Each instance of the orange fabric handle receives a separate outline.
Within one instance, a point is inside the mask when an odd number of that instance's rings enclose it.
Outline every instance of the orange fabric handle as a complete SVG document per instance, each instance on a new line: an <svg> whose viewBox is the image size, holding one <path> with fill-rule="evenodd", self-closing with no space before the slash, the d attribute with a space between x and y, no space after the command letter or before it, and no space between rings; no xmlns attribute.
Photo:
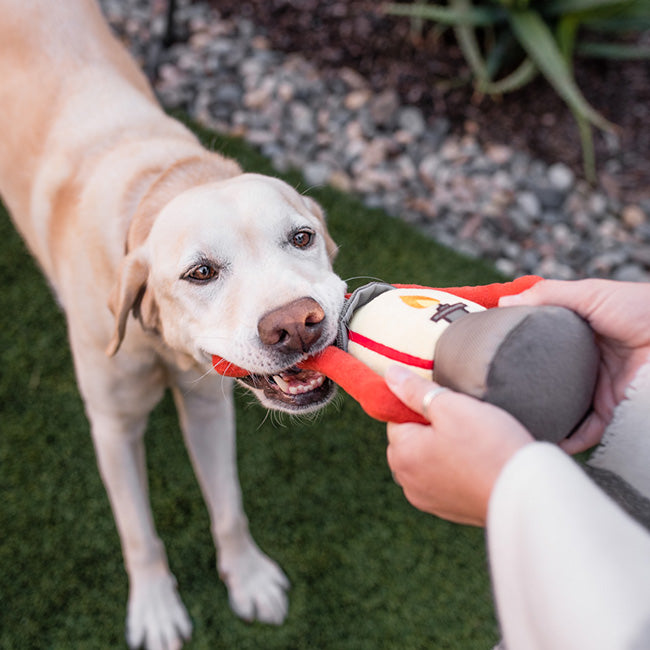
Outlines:
<svg viewBox="0 0 650 650"><path fill-rule="evenodd" d="M360 404L363 409L370 417L385 422L411 422L428 423L422 415L413 411L399 400L389 389L383 377L376 373L363 363L348 353L334 346L330 346L321 353L299 364L301 368L315 370L324 374L337 384Z"/></svg>

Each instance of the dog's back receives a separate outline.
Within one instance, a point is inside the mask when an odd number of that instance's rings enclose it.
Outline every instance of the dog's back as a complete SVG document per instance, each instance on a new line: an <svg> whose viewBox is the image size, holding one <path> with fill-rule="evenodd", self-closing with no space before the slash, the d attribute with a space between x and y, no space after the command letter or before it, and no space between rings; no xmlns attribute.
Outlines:
<svg viewBox="0 0 650 650"><path fill-rule="evenodd" d="M48 144L47 139L59 129L63 116L61 98L84 93L84 86L94 88L93 105L88 107L86 118L105 108L112 85L117 82L131 85L133 94L147 98L151 96L146 80L131 60L115 42L94 2L87 0L67 0L63 2L50 2L46 0L0 0L0 79L0 130L3 135L3 144L0 150L0 190L12 208L17 207L22 213L28 204L29 184L37 173L43 150ZM73 138L89 127L78 122L65 135ZM121 75L110 78L113 65ZM98 94L102 88L106 96ZM17 175L22 182L14 181Z"/></svg>
<svg viewBox="0 0 650 650"><path fill-rule="evenodd" d="M167 117L158 106L145 77L111 33L93 0L67 0L60 2L45 0L0 0L0 131L3 135L0 147L0 196L7 206L18 228L54 286L58 289L56 260L66 245L61 239L62 233L79 233L80 225L69 227L78 210L70 208L85 202L84 219L94 219L99 223L131 212L123 202L140 200L138 177L142 189L165 165L183 155L195 155L200 149L194 137L183 126ZM127 223L115 223L115 240L122 248L113 252L122 255ZM117 153L112 161L111 150Z"/></svg>
<svg viewBox="0 0 650 650"><path fill-rule="evenodd" d="M0 193L16 225L50 281L65 312L79 387L85 402L98 462L120 534L130 586L126 634L131 647L179 647L192 630L151 516L147 495L143 437L149 414L170 383L180 414L185 439L209 508L220 572L227 584L233 610L245 619L280 624L287 614L287 577L256 545L248 532L235 465L235 434L231 383L211 373L211 358L215 354L241 364L250 359L271 376L293 367L299 354L316 353L334 339L345 286L331 268L332 244L320 209L281 180L243 173L236 163L203 148L189 129L163 113L143 76L105 24L94 0L0 0ZM260 337L260 322L268 313L297 322L296 304L302 305L302 332L318 330L300 350ZM321 405L331 397L331 387L294 400L302 410ZM292 396L281 392L276 403L291 404Z"/></svg>

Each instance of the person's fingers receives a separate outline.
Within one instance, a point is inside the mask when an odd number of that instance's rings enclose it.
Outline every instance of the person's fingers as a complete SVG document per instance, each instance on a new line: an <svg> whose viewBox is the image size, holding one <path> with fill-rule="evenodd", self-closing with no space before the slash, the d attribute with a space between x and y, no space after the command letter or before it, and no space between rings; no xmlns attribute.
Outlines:
<svg viewBox="0 0 650 650"><path fill-rule="evenodd" d="M430 425L425 425L410 423L388 423L387 428L388 445L386 452L387 459L394 481L404 489L404 476L411 482L414 475L419 475L421 470L422 448L423 440L426 440L426 445L430 445L433 441L430 436L431 432Z"/></svg>
<svg viewBox="0 0 650 650"><path fill-rule="evenodd" d="M560 281L550 280L540 281L528 290L517 295L501 297L498 305L503 307L521 305L535 306L540 305L554 305L564 307L577 313L589 323L598 336L612 341L601 341L598 345L623 345L626 349L645 348L650 347L650 335L648 329L650 318L650 283L642 282L621 282L610 280L587 279L572 281Z"/></svg>
<svg viewBox="0 0 650 650"><path fill-rule="evenodd" d="M599 443L601 439L606 426L606 423L600 414L594 411L588 415L584 421L569 438L562 440L558 445L567 453L573 455L589 449Z"/></svg>
<svg viewBox="0 0 650 650"><path fill-rule="evenodd" d="M571 309L584 317L588 317L598 302L598 294L604 290L605 281L599 280L582 280L572 281L544 280L537 283L523 293L500 297L499 306L507 306L524 305L528 306L547 305L556 305Z"/></svg>
<svg viewBox="0 0 650 650"><path fill-rule="evenodd" d="M386 382L390 390L405 404L415 411L423 414L426 418L430 418L430 413L433 405L447 389L440 386L436 383L421 377L401 366L393 365L388 368L385 375Z"/></svg>
<svg viewBox="0 0 650 650"><path fill-rule="evenodd" d="M386 428L389 445L395 445L403 440L403 438L409 435L411 427L415 426L411 423L392 423L388 422ZM430 425L422 425L426 427Z"/></svg>

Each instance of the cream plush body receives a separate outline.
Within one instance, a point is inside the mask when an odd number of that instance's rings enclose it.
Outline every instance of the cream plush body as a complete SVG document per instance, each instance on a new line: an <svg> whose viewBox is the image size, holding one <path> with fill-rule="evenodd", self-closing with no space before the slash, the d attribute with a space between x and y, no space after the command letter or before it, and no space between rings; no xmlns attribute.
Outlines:
<svg viewBox="0 0 650 650"><path fill-rule="evenodd" d="M428 380L432 378L436 346L439 339L451 323L463 313L485 312L485 307L469 300L462 299L441 290L423 289L398 289L383 292L356 310L347 324L347 351L382 376L391 363L405 365ZM445 316L445 307L450 312Z"/></svg>

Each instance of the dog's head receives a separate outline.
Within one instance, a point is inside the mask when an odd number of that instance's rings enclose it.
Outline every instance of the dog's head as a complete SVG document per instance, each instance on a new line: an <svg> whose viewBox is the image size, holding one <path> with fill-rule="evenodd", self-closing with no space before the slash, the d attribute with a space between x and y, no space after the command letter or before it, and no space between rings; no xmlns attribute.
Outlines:
<svg viewBox="0 0 650 650"><path fill-rule="evenodd" d="M322 212L314 201L302 196L278 179L252 174L242 174L226 180L204 184L179 193L158 212L145 239L125 257L118 284L110 300L116 319L116 329L107 353L114 354L121 345L130 311L139 319L143 329L157 333L172 350L190 356L203 367L209 366L213 354L251 371L251 375L242 379L268 407L293 412L314 410L329 400L335 390L330 381L314 372L297 369L295 364L327 347L336 337L339 315L344 299L345 286L330 265L337 250L327 231Z"/></svg>

